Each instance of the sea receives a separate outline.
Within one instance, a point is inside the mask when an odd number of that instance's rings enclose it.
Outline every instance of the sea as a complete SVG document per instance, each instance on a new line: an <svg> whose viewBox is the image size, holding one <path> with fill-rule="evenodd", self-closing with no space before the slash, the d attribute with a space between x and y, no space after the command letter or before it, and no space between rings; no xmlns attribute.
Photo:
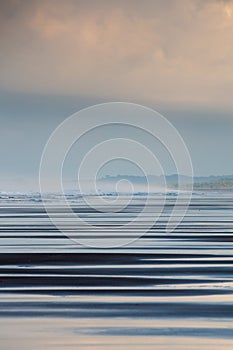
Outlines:
<svg viewBox="0 0 233 350"><path fill-rule="evenodd" d="M166 226L177 201L177 193L155 194L150 199L149 210L136 220L145 203L144 195L137 194L129 199L127 196L101 195L105 202L98 207L99 196L88 196L88 204L85 196L71 195L67 197L67 202L79 219L78 223L63 206L59 196L50 194L47 198L52 214L48 214L39 195L31 194L0 194L0 350L69 350L73 349L90 350L203 350L233 350L233 192L229 190L223 191L210 190L194 192L183 221L179 222L172 232L168 232ZM160 208L165 195L165 202L157 221L151 225ZM63 231L51 221L51 216L64 227Z"/></svg>

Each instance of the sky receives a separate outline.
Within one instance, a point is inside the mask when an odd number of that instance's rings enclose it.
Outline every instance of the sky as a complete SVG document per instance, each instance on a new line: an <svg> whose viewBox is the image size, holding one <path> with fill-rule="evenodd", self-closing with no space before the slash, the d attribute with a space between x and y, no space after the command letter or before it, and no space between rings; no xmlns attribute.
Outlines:
<svg viewBox="0 0 233 350"><path fill-rule="evenodd" d="M212 175L233 174L232 148L233 149L233 2L229 0L105 0L82 1L76 0L10 0L6 1L0 0L0 162L1 166L0 183L0 190L33 189L38 182L38 173L40 158L45 144L52 131L66 118L80 109L99 103L115 101L133 102L155 109L167 118L178 130L186 143L191 155L195 175ZM118 172L124 172L125 165L117 167ZM173 172L168 166L167 171Z"/></svg>

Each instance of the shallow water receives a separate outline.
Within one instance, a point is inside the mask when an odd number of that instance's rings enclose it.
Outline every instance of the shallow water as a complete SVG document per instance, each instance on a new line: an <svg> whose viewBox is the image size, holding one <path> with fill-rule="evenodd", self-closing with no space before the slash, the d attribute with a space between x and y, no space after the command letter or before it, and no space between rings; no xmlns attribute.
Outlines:
<svg viewBox="0 0 233 350"><path fill-rule="evenodd" d="M160 219L154 227L145 235L124 247L104 249L89 248L84 245L79 245L69 239L52 225L45 212L41 203L32 198L1 198L0 204L0 345L3 350L26 349L119 349L156 349L160 350L181 349L233 349L233 194L229 192L209 192L195 194L185 218L172 234L165 233L165 223L175 199L170 197ZM94 233L99 242L104 239L107 229L113 240L121 235L132 237L140 235L147 220L151 220L151 216L147 214L146 219L127 232L119 229L119 225L128 221L140 211L140 198L136 198L131 205L119 213L111 214L88 209L81 198L73 199L71 204L85 219L97 225ZM64 221L72 234L74 225L67 214L63 212L59 202L52 200L54 214ZM79 228L75 234L82 238L89 233ZM151 206L151 213L157 210L155 199Z"/></svg>

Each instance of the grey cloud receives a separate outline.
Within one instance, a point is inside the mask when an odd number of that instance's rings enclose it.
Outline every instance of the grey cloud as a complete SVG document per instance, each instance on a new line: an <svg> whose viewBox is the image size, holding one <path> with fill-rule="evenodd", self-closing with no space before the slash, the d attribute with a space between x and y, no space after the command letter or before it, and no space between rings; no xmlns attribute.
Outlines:
<svg viewBox="0 0 233 350"><path fill-rule="evenodd" d="M155 100L159 104L194 106L218 106L225 109L231 109L233 104L231 93L233 85L233 2L216 0L202 1L198 0L150 1L87 1L37 0L11 1L1 2L1 62L0 66L1 76L0 87L8 91L57 95L90 95L105 98L137 99L148 103Z"/></svg>

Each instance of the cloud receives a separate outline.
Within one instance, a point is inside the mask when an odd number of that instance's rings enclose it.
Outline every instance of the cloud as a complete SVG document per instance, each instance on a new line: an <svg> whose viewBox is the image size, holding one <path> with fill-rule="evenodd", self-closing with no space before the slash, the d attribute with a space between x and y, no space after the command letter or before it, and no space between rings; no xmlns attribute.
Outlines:
<svg viewBox="0 0 233 350"><path fill-rule="evenodd" d="M70 95L88 95L104 98L136 100L182 106L198 106L217 107L230 110L233 106L232 92L233 83L233 1L213 0L204 1L196 0L175 0L171 2L157 1L70 1L53 0L47 1L13 1L3 2L0 20L1 39L1 78L0 87L12 91Z"/></svg>

